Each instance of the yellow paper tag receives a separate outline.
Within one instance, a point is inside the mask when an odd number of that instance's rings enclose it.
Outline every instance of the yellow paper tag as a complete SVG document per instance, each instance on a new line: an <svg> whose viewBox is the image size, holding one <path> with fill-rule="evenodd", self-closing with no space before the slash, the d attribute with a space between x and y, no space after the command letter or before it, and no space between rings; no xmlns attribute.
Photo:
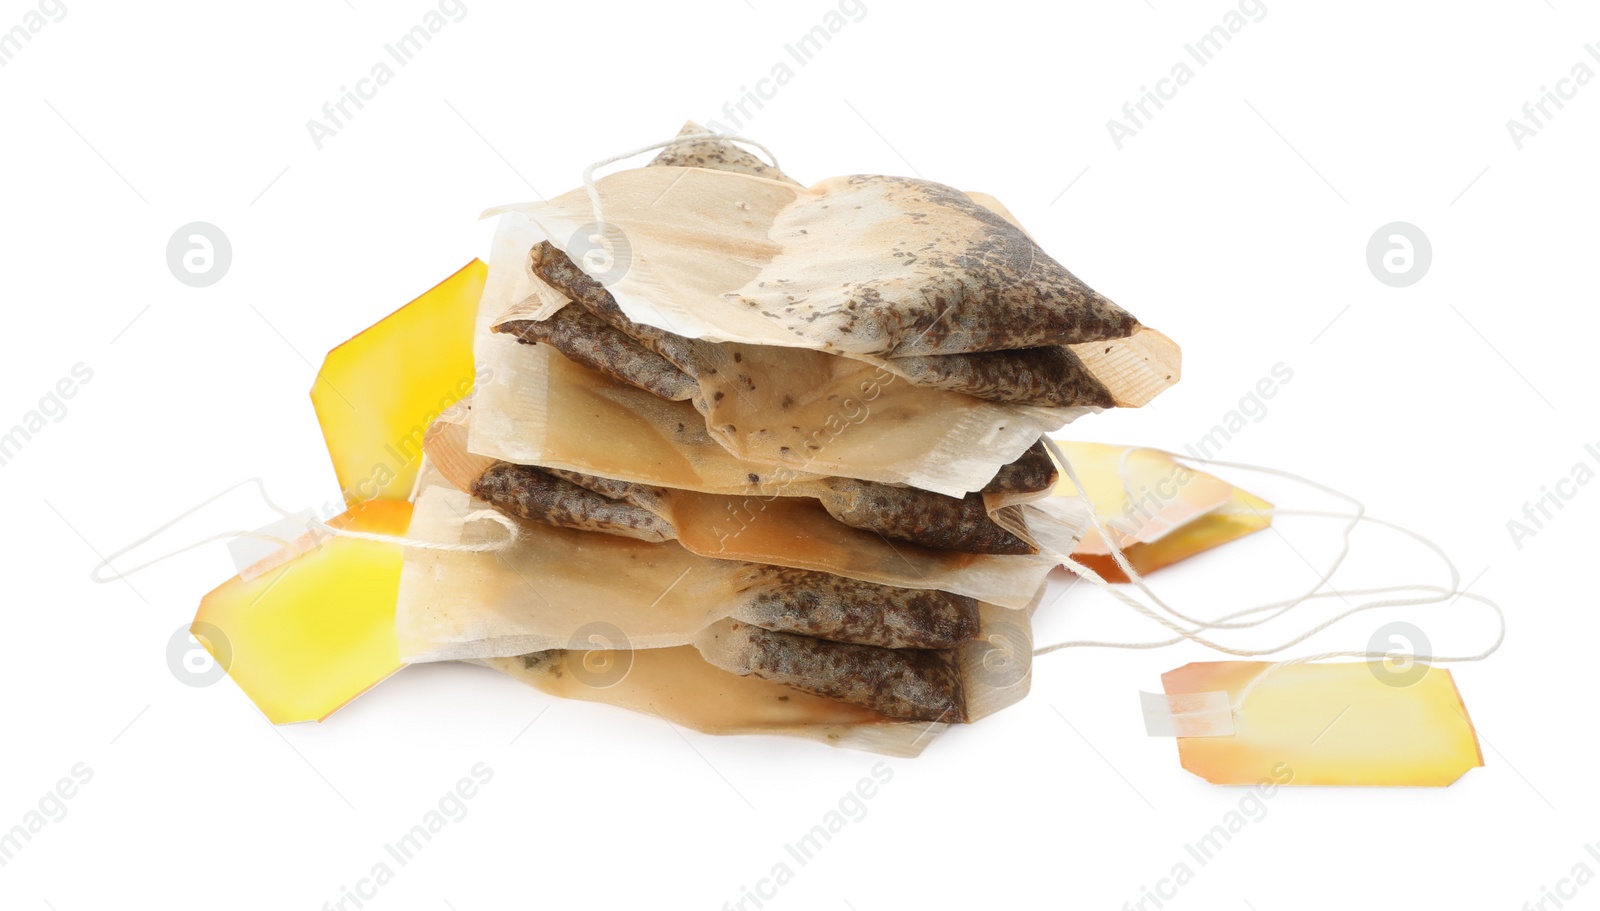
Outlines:
<svg viewBox="0 0 1600 911"><path fill-rule="evenodd" d="M1446 786L1483 762L1476 735L1449 669L1416 664L1412 673L1397 675L1381 663L1365 662L1285 665L1269 673L1238 703L1239 694L1269 666L1270 662L1194 662L1162 675L1167 696L1225 693L1235 709L1232 736L1177 737L1182 767L1214 784L1254 784L1264 779L1295 785Z"/></svg>
<svg viewBox="0 0 1600 911"><path fill-rule="evenodd" d="M310 395L347 505L374 499L405 500L410 494L420 465L425 431L439 415L469 394L476 384L472 339L475 316L487 275L487 266L476 259L429 291L328 353Z"/></svg>
<svg viewBox="0 0 1600 911"><path fill-rule="evenodd" d="M1073 466L1099 518L1136 571L1142 575L1269 526L1272 504L1206 473L1186 467L1160 451L1096 443L1057 441ZM1127 582L1127 577L1113 559L1106 541L1095 529L1088 530L1072 556L1110 582ZM1077 497L1077 489L1064 475L1059 481L1053 495Z"/></svg>
<svg viewBox="0 0 1600 911"><path fill-rule="evenodd" d="M399 545L335 536L315 548L247 582L236 576L204 597L196 615L192 632L271 722L280 723L320 720L401 668L394 625L403 553ZM409 503L375 499L329 521L331 527L402 537L408 530L412 507Z"/></svg>

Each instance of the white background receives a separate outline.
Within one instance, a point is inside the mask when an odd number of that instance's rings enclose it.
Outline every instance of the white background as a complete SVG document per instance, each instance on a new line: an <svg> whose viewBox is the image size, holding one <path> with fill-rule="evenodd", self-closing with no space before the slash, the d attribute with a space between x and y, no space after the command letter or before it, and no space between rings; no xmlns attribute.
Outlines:
<svg viewBox="0 0 1600 911"><path fill-rule="evenodd" d="M1167 906L1265 911L1360 905L1519 908L1570 874L1599 835L1590 703L1597 613L1591 580L1600 484L1589 485L1519 549L1506 524L1573 470L1600 436L1592 395L1600 85L1587 85L1518 151L1505 125L1600 42L1600 15L1575 2L1266 4L1266 9L1119 151L1105 125L1231 8L1226 3L922 4L874 0L803 68L782 49L821 21L829 4L731 0L665 4L499 4L475 0L319 152L304 126L430 9L426 3L124 4L73 0L0 71L5 310L0 348L0 428L11 426L80 361L94 377L0 472L5 515L5 731L0 742L0 827L10 828L79 761L95 776L0 872L0 906L61 911L126 906L316 909L339 898L478 761L495 773L478 798L367 906L472 911L515 905L717 908L739 900L879 759L788 739L706 737L611 708L561 701L466 665L410 668L322 724L272 729L230 681L197 690L173 678L165 644L233 565L219 544L105 587L85 580L95 560L213 493L258 474L285 505L314 506L338 495L306 392L324 352L488 249L483 207L569 190L587 162L670 135L685 118L709 119L784 60L795 74L744 128L805 183L844 173L909 173L998 196L1069 269L1183 345L1185 379L1146 410L1084 418L1071 435L1178 448L1201 437L1280 361L1294 377L1221 456L1293 470L1363 497L1374 514L1431 534L1509 615L1510 636L1496 657L1455 671L1488 763L1446 790L1286 790ZM1119 909L1156 883L1243 795L1184 773L1171 742L1144 737L1134 695L1168 669L1213 655L1195 647L1148 652L1070 650L1040 659L1028 700L890 767L893 780L767 907L872 910L1009 902ZM1210 615L1307 586L1338 544L1327 523L1283 518L1279 528L1154 578L1172 600ZM1363 615L1313 640L1315 649L1361 648L1384 619L1417 622L1441 653L1477 651L1495 629L1465 600L1452 607ZM209 289L184 287L166 269L167 237L190 221L216 223L233 241L232 270ZM1381 285L1365 263L1369 236L1397 219L1422 227L1434 247L1430 272L1409 289ZM1155 634L1082 586L1040 611L1039 638ZM1422 552L1380 532L1361 532L1346 586L1444 578ZM143 555L272 517L242 491L184 524ZM1228 474L1286 507L1326 503L1284 481ZM22 22L32 4L4 0L0 30ZM1269 641L1308 626L1322 606L1291 616Z"/></svg>

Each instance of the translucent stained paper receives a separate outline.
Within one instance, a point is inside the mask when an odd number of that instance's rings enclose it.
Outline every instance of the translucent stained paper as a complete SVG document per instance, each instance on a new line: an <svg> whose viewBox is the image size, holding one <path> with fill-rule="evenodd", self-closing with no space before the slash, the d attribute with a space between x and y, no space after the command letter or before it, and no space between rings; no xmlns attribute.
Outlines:
<svg viewBox="0 0 1600 911"><path fill-rule="evenodd" d="M690 476L707 473L689 470L688 461L705 446L680 446L670 427L620 416L609 396L580 397L583 386L574 383L564 401L583 400L589 420L567 424L573 445L554 466L606 477L669 486L654 507L675 527L677 542L704 557L786 566L835 574L878 584L949 591L1005 607L1021 608L1030 602L1062 555L1070 551L1086 519L1075 502L1051 498L1041 506L1018 504L1026 512L1030 535L1044 551L1034 555L988 555L959 553L888 540L882 536L838 522L815 500L803 495L811 481L791 481L746 495L706 494ZM456 488L465 492L492 460L466 452L465 415L455 411L437 423L426 444L431 461ZM662 453L655 459L620 459L615 450ZM619 393L660 401L641 391L621 389ZM470 416L474 425L483 415L475 403ZM606 384L604 378L589 373L595 384ZM1006 501L1005 495L995 495L997 505Z"/></svg>
<svg viewBox="0 0 1600 911"><path fill-rule="evenodd" d="M716 443L741 460L766 466L764 473L827 475L909 485L954 496L982 488L1002 465L1014 460L1043 434L1094 408L1009 405L907 382L875 356L837 357L809 348L767 344L778 352L755 376L756 356L744 358L745 387L708 389L704 416L686 402L662 404L686 427L702 428ZM543 361L508 336L489 333L489 326L508 315L548 314L561 298L528 271L528 251L547 236L523 211L505 208L495 240L490 273L479 316L478 359L492 374L478 400L483 421L474 424L469 448L476 453L524 464L553 464L565 433L565 417L572 409L559 400L548 409L535 403L552 376L547 356ZM1120 404L1140 405L1178 378L1178 349L1156 331L1141 328L1131 337L1086 346L1079 356L1113 389ZM743 349L727 348L726 356L743 355Z"/></svg>

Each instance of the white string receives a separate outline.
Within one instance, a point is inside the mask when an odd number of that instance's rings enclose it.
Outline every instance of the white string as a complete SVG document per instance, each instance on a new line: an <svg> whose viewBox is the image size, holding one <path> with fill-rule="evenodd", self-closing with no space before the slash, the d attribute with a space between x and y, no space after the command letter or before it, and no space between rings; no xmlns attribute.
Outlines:
<svg viewBox="0 0 1600 911"><path fill-rule="evenodd" d="M112 562L150 541L186 518L240 487L254 483L263 502L282 516L294 517L271 500L260 477L255 477L240 482L218 493L176 516L148 533L112 553L95 566L90 575L91 580L101 584L123 579L127 576L141 571L153 565L213 542L241 537L251 537L271 541L285 547L292 543L279 537L259 532L237 531L220 533L148 561L124 572L118 571L111 567ZM111 569L114 575L108 578L102 578L103 569Z"/></svg>
<svg viewBox="0 0 1600 911"><path fill-rule="evenodd" d="M1263 472L1295 480L1352 503L1357 510L1350 514L1305 510L1272 510L1273 515L1296 515L1348 519L1339 556L1309 591L1298 597L1239 610L1212 621L1194 619L1173 608L1150 589L1105 528L1069 460L1054 441L1045 436L1044 442L1058 461L1088 511L1090 522L1105 542L1115 563L1135 586L1163 611L1191 625L1185 628L1108 582L1092 569L1068 557L1064 567L1095 584L1132 609L1176 634L1173 639L1138 643L1090 641L1068 641L1034 649L1035 656L1070 647L1101 647L1139 649L1161 648L1188 640L1223 653L1244 657L1271 655L1304 641L1354 614L1383 607L1424 605L1465 598L1485 605L1495 612L1500 630L1494 642L1482 652L1466 656L1415 656L1415 660L1436 663L1480 661L1497 651L1505 638L1505 616L1499 605L1489 599L1460 589L1460 573L1443 549L1422 535L1398 525L1366 516L1364 504L1352 497L1292 473L1262 466L1196 459L1199 463ZM1352 530L1363 521L1387 527L1410 537L1432 550L1449 568L1450 586L1411 584L1344 591L1323 591L1349 554ZM1306 602L1319 598L1389 594L1399 592L1432 592L1429 596L1381 599L1357 605L1276 646L1264 649L1241 649L1225 646L1198 634L1203 630L1249 628L1271 621ZM1336 657L1389 659L1391 654L1365 650L1328 652L1279 661L1263 669L1240 693L1232 705L1236 712L1261 680L1281 667ZM1129 452L1118 461L1125 493L1131 495L1125 471ZM1181 461L1189 457L1149 447L1139 447ZM1266 613L1261 619L1235 623L1236 618Z"/></svg>
<svg viewBox="0 0 1600 911"><path fill-rule="evenodd" d="M265 505L285 519L297 520L301 517L280 507L271 499L261 478L255 477L238 483L186 510L139 538L106 556L90 573L91 581L103 583L119 580L187 552L217 541L247 537L271 541L286 549L294 547L295 542L262 532L236 531L219 533L154 558L125 571L119 571L112 567L113 561L149 542L178 523L240 487L253 484ZM463 525L480 520L490 520L506 530L507 534L503 539L472 543L455 543L434 542L336 527L312 517L307 526L327 535L392 544L414 549L456 552L493 552L509 548L519 539L521 530L514 520L492 509L479 509L464 515ZM113 575L106 578L102 572L108 568Z"/></svg>
<svg viewBox="0 0 1600 911"><path fill-rule="evenodd" d="M583 185L590 202L595 223L603 229L605 223L597 187L593 175L597 169L650 151L677 145L712 140L739 142L753 146L765 153L774 169L779 167L774 154L762 144L744 137L708 131L683 135L648 145L595 162L586 167L583 172Z"/></svg>

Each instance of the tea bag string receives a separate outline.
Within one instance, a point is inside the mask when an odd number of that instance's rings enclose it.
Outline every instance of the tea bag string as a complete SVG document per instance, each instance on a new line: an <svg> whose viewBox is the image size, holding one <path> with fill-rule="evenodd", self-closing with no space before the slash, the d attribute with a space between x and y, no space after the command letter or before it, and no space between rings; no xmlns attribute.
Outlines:
<svg viewBox="0 0 1600 911"><path fill-rule="evenodd" d="M1331 589L1284 600L1242 609L1210 621L1193 621L1196 629L1236 629L1253 628L1275 619L1304 602L1324 598L1371 595L1415 591L1428 591L1453 595L1459 588L1459 572L1443 551L1426 538L1401 526L1368 516L1363 521L1388 528L1413 538L1436 552L1450 569L1451 583L1448 588L1417 583L1358 589ZM1185 640L1181 636L1173 639L1143 643L1103 642L1073 642L1051 647L1052 649L1072 645L1131 648L1155 648L1176 644ZM1437 596L1386 601L1379 605L1368 605L1359 609L1369 609L1373 606L1397 606L1430 604L1439 601ZM1346 519L1352 514L1293 510L1274 510L1273 515L1294 515ZM1268 616L1252 621L1232 622L1235 618L1269 612ZM1259 511L1219 511L1210 515L1246 514L1260 515ZM1335 621L1358 611L1352 610L1338 616Z"/></svg>
<svg viewBox="0 0 1600 911"><path fill-rule="evenodd" d="M284 518L297 521L303 518L278 506L269 495L261 478L253 477L233 485L180 513L144 535L104 557L90 572L91 580L100 584L116 581L193 550L218 541L249 538L273 542L285 549L295 548L296 542L263 532L238 530L216 534L151 559L125 571L113 568L114 561L155 539L185 519L241 487L253 484L264 505ZM509 548L519 539L521 531L515 521L493 509L483 508L463 515L463 525L484 519L501 526L508 533L502 539L473 543L450 543L426 541L332 526L314 517L307 521L307 527L326 535L393 544L414 549L457 552L493 552Z"/></svg>
<svg viewBox="0 0 1600 911"><path fill-rule="evenodd" d="M1175 610L1150 589L1101 522L1069 460L1054 441L1046 436L1043 441L1061 465L1087 510L1090 522L1105 542L1114 561L1131 582L1162 610L1191 624L1187 629L1101 578L1093 569L1067 557L1064 566L1102 589L1138 613L1176 633L1176 638L1156 642L1136 643L1077 641L1057 643L1034 650L1036 656L1069 647L1159 648L1189 640L1220 652L1243 657L1270 655L1302 642L1353 614L1382 607L1420 605L1464 598L1487 606L1496 614L1499 630L1493 643L1478 654L1462 656L1416 656L1416 660L1436 663L1480 661L1497 651L1505 637L1505 616L1499 605L1490 599L1460 589L1458 569L1441 548L1424 536L1390 523L1365 516L1365 506L1353 497L1284 470L1239 463L1201 460L1206 464L1268 473L1295 480L1356 504L1354 515L1303 510L1300 514L1352 520L1345 530L1343 548L1333 567L1323 573L1311 591L1297 598L1241 610L1212 621L1194 620ZM1414 538L1434 551L1449 567L1452 582L1449 587L1415 584L1338 592L1321 592L1349 552L1349 536L1354 527L1363 521L1389 527ZM1360 605L1339 614L1284 643L1265 649L1238 649L1218 643L1198 634L1205 629L1256 626L1315 598L1348 594L1357 595L1390 593L1401 591L1433 592L1425 597L1380 600ZM1283 667L1335 657L1348 657L1389 660L1392 654L1366 650L1328 652L1280 661L1265 668L1243 688L1232 704L1235 712L1265 676ZM1276 609L1276 613L1251 623L1229 624L1225 621ZM1185 456L1148 447L1148 449L1181 461ZM1278 514L1296 514L1287 510L1273 510Z"/></svg>
<svg viewBox="0 0 1600 911"><path fill-rule="evenodd" d="M707 141L740 142L754 147L766 154L772 168L778 169L778 163L775 156L767 147L753 140L735 135L727 135L711 131L706 131L678 136L660 142L654 143L595 162L586 167L583 172L583 186L590 202L594 220L598 228L604 229L605 222L594 173L599 168L651 151L679 145Z"/></svg>

